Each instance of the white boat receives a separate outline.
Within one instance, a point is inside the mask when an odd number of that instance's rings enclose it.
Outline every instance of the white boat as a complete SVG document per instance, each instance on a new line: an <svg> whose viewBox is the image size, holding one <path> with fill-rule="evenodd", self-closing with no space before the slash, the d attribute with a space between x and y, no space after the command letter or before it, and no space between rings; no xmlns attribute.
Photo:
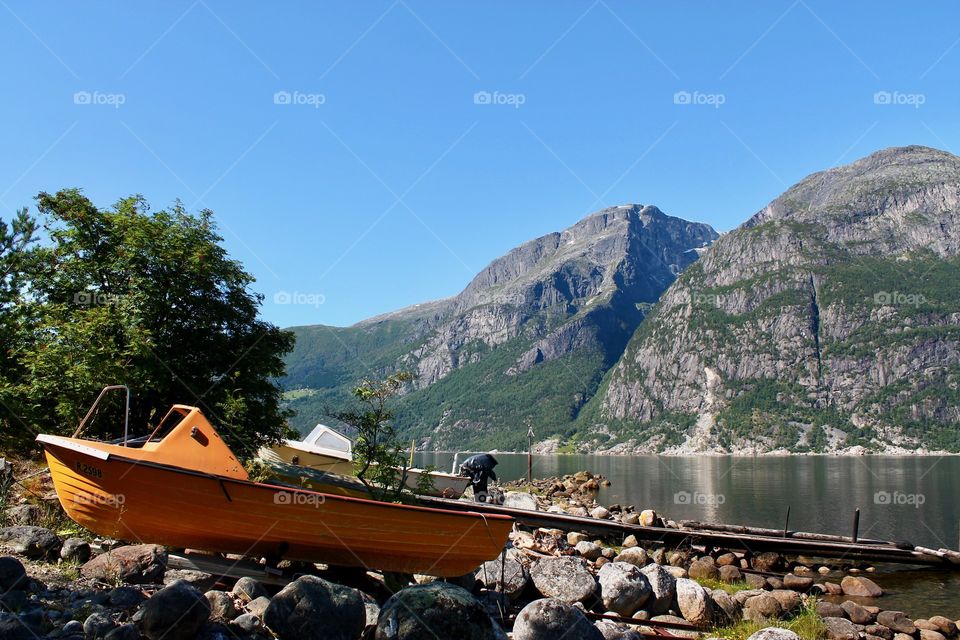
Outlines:
<svg viewBox="0 0 960 640"><path fill-rule="evenodd" d="M302 441L285 439L278 445L261 448L257 455L266 462L304 467L317 471L346 476L356 476L352 455L352 440L323 424L318 424ZM463 494L470 482L469 478L440 472L432 471L428 476L431 482L427 495L442 497L458 498ZM417 491L421 479L427 470L410 467L407 471L406 486L413 491Z"/></svg>

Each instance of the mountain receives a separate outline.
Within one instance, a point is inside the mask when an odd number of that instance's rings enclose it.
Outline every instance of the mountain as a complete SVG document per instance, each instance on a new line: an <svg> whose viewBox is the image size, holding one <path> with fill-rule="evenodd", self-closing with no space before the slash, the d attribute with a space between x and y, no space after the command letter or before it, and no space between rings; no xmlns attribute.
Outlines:
<svg viewBox="0 0 960 640"><path fill-rule="evenodd" d="M883 150L851 164L814 174L796 184L732 232L724 235L673 283L630 340L619 362L609 371L591 402L579 413L579 447L617 452L662 451L887 451L960 450L960 158L936 149L913 146Z"/></svg>
<svg viewBox="0 0 960 640"><path fill-rule="evenodd" d="M287 359L287 375L282 381L290 407L297 412L292 424L302 430L323 419L326 411L349 401L349 389L362 377L378 378L396 370L410 370L418 377L398 404L397 426L425 448L525 447L527 423L534 425L539 437L568 438L580 409L592 398L607 370L617 362L648 309L718 235L711 227L669 216L653 206L627 205L600 210L561 232L548 234L519 246L483 269L458 296L418 305L363 321L350 327L313 326L295 327L296 347Z"/></svg>

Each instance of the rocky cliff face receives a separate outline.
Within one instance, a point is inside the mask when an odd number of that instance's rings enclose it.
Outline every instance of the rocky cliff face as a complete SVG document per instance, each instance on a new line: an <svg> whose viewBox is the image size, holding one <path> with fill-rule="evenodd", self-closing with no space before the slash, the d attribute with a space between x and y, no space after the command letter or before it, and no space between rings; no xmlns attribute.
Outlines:
<svg viewBox="0 0 960 640"><path fill-rule="evenodd" d="M318 420L319 402L344 399L344 389L359 378L405 368L416 373L415 389L402 400L400 426L419 435L428 446L491 442L491 434L510 432L499 441L518 444L526 433L525 420L539 424L548 416L553 430L565 428L596 389L605 370L616 362L646 311L676 278L718 236L710 227L667 216L654 206L628 205L599 211L564 231L531 240L491 263L457 296L373 318L348 328L296 327L297 347L288 360L287 389L297 389L292 405L298 412L298 426L307 426Z"/></svg>
<svg viewBox="0 0 960 640"><path fill-rule="evenodd" d="M852 164L811 175L780 196L736 230L722 237L666 291L653 313L641 325L585 415L614 435L592 439L589 446L619 450L728 451L785 449L796 450L960 448L960 259L960 157L925 147L907 147L881 151Z"/></svg>

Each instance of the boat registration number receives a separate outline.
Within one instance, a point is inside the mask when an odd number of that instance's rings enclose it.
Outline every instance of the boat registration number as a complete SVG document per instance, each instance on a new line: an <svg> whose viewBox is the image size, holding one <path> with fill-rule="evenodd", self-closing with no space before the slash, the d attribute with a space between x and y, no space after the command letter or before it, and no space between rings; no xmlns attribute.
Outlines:
<svg viewBox="0 0 960 640"><path fill-rule="evenodd" d="M87 475L98 478L103 478L103 473L101 469L92 466L79 461L76 461L76 470L81 473Z"/></svg>

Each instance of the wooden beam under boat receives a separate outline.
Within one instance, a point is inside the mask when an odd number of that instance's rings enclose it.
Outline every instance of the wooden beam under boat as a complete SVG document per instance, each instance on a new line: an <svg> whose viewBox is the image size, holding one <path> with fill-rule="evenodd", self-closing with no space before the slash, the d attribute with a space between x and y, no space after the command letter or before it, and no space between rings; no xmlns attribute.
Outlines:
<svg viewBox="0 0 960 640"><path fill-rule="evenodd" d="M920 547L902 548L891 542L873 543L802 538L797 536L768 535L699 529L651 527L570 515L526 510L466 501L423 497L420 503L436 508L512 516L519 524L533 528L541 527L583 532L601 537L634 535L640 540L652 541L674 546L692 543L752 552L767 551L827 558L842 558L846 560L934 566L960 571L960 554L943 550L936 551Z"/></svg>

